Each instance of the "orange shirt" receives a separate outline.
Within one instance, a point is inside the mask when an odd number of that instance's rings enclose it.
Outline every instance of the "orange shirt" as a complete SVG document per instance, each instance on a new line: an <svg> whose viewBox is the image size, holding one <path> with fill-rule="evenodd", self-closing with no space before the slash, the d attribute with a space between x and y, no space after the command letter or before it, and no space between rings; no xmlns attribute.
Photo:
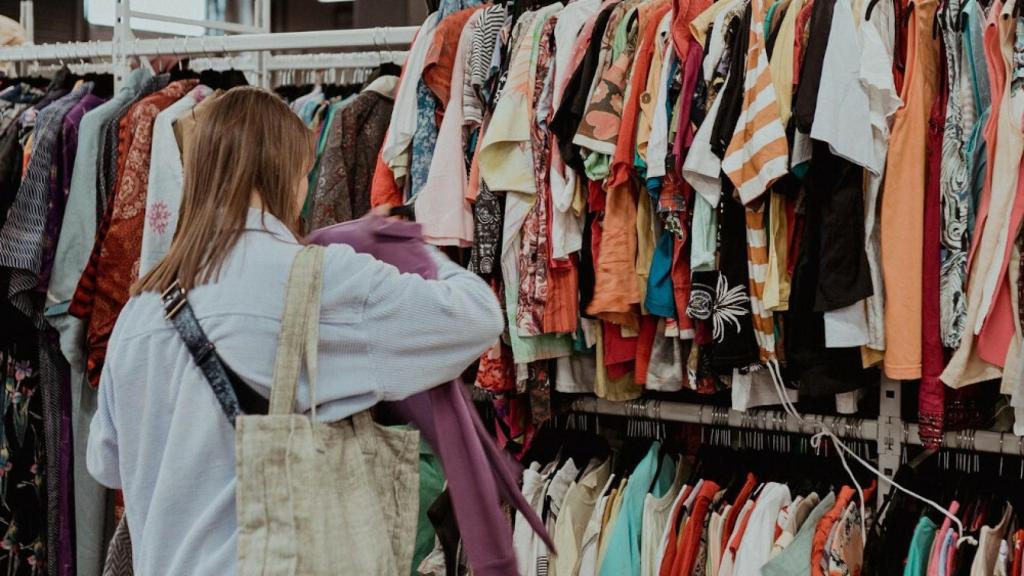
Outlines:
<svg viewBox="0 0 1024 576"><path fill-rule="evenodd" d="M729 538L737 521L741 511L756 486L757 480L753 474L748 473L747 477L731 509L726 517L723 527L721 547L724 551L729 543Z"/></svg>
<svg viewBox="0 0 1024 576"><path fill-rule="evenodd" d="M671 574L681 576L686 576L692 574L694 569L700 547L700 539L704 529L705 519L709 512L712 501L720 488L715 482L706 479L694 501L693 512L684 529L679 542L680 549L676 555L674 564Z"/></svg>
<svg viewBox="0 0 1024 576"><path fill-rule="evenodd" d="M913 3L913 15L909 24L908 62L902 97L904 104L896 113L889 149L881 210L882 266L887 301L893 303L885 309L886 350L885 355L885 372L888 377L901 380L919 379L921 375L923 249L924 225L924 194L926 179L926 144L930 112L940 78L938 38L932 36L932 24L937 7L937 0L924 0Z"/></svg>
<svg viewBox="0 0 1024 576"><path fill-rule="evenodd" d="M471 15L485 6L481 5L463 9L444 18L438 25L427 52L422 74L423 82L440 101L439 112L447 106L451 92L451 82L455 59L458 52L457 48L462 31Z"/></svg>
<svg viewBox="0 0 1024 576"><path fill-rule="evenodd" d="M379 153L377 163L371 186L371 206L376 207L384 205L393 206L397 206L402 204L402 193L394 179L393 172L383 160Z"/></svg>
<svg viewBox="0 0 1024 576"><path fill-rule="evenodd" d="M852 487L843 486L833 506L821 519L818 524L812 541L811 562L811 576L826 576L823 571L819 560L825 552L825 547L832 528L843 513L856 492Z"/></svg>

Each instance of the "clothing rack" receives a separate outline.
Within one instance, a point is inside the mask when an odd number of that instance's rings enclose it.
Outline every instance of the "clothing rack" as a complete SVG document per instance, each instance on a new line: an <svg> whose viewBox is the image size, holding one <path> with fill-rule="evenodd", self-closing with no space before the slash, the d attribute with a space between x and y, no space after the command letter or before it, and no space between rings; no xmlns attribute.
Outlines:
<svg viewBox="0 0 1024 576"><path fill-rule="evenodd" d="M840 437L856 439L879 438L879 420L844 416L818 415L804 415L808 423L801 424L782 410L753 409L745 413L718 406L654 400L640 400L624 402L613 402L596 398L582 398L573 402L571 408L573 412L648 419L657 421L680 422L712 426L751 429L799 434L815 434L818 430L813 423L827 424ZM1012 432L976 430L946 431L943 446L950 449L982 452L1024 457L1024 437L1015 437ZM915 446L922 445L917 423L902 423L902 432L895 438L887 436L879 439L886 443Z"/></svg>
<svg viewBox="0 0 1024 576"><path fill-rule="evenodd" d="M269 87L272 71L356 68L403 60L407 53L399 50L411 43L418 29L414 26L276 33L270 31L270 0L253 0L255 25L187 19L132 10L130 0L116 0L116 14L112 40L32 45L33 32L32 1L24 0L21 4L21 22L26 31L26 45L0 48L0 61L25 63L78 61L80 66L100 66L85 61L96 59L110 60L117 86L130 70L132 57L165 55L209 57L214 54L242 54L227 60L240 68L255 72L262 86ZM877 441L880 469L889 479L895 474L907 446L922 444L917 424L903 422L900 417L900 383L883 378L880 388L880 416L876 419L861 419L838 416L805 415L805 425L780 410L755 410L746 415L726 408L684 403L646 400L618 403L592 398L579 399L572 403L572 410L578 412L751 429L808 434L820 431L814 423L827 424L838 436ZM941 446L956 449L1024 457L1024 437L1014 438L1008 433L985 430L945 432ZM218 36L165 37L144 39L136 38L132 30L132 19L144 19L193 25L234 34ZM358 53L277 55L271 52L310 49L347 50L366 50ZM890 488L888 482L880 482L879 497L883 498Z"/></svg>
<svg viewBox="0 0 1024 576"><path fill-rule="evenodd" d="M370 68L387 63L401 64L408 55L408 51L384 51L380 52L326 53L305 55L293 54L270 56L266 64L266 70L271 71L294 70L316 70L362 68Z"/></svg>
<svg viewBox="0 0 1024 576"><path fill-rule="evenodd" d="M253 0L257 26L233 23L186 19L131 10L130 0L114 0L117 8L112 40L45 44L31 44L0 48L0 62L69 61L102 58L111 60L117 88L131 69L131 58L143 56L208 56L212 54L254 53L255 70L262 86L269 89L270 71L285 66L284 61L269 53L273 51L323 49L367 49L380 53L379 58L394 57L393 52L410 44L418 28L414 26L276 33L270 33L270 0ZM227 32L243 32L237 35L174 37L139 39L134 36L131 25L132 18L137 18L195 25ZM374 57L372 53L365 56L368 61Z"/></svg>
<svg viewBox="0 0 1024 576"><path fill-rule="evenodd" d="M782 410L756 409L744 413L721 406L643 399L624 402L613 402L591 397L578 399L572 402L570 410L574 412L647 419L657 421L680 422L709 426L759 430L800 434L814 434L820 431L820 424L826 425L839 437L860 440L875 440L879 457L878 468L891 480L902 461L906 446L923 446L918 424L901 421L900 415L900 383L883 377L880 387L880 415L878 419L866 419L853 417L805 414L803 424ZM944 448L963 451L990 453L1024 458L1024 437L1015 437L1013 432L976 430L946 431L940 444ZM879 504L891 490L891 483L879 482Z"/></svg>

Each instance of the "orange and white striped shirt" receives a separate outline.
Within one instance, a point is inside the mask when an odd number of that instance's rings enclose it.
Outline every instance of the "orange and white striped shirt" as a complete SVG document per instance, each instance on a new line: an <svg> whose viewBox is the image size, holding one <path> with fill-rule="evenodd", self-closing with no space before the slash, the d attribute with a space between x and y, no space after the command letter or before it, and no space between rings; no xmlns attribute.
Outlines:
<svg viewBox="0 0 1024 576"><path fill-rule="evenodd" d="M746 62L743 102L737 125L722 162L722 168L736 188L744 205L763 195L771 183L788 172L788 146L784 128L781 122L777 99L766 55L763 28L765 12L763 0L752 0L752 20L749 33L749 47Z"/></svg>
<svg viewBox="0 0 1024 576"><path fill-rule="evenodd" d="M756 206L748 206L745 211L750 301L755 338L759 348L759 359L764 363L777 359L773 312L767 310L764 303L765 283L769 263L768 242L765 224L765 211L767 203L763 202Z"/></svg>

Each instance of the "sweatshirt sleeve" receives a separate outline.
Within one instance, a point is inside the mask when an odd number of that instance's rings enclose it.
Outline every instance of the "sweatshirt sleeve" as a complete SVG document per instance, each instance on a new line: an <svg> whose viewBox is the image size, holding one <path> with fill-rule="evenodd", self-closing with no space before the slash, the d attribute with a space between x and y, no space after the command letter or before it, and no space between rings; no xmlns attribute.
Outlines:
<svg viewBox="0 0 1024 576"><path fill-rule="evenodd" d="M400 400L458 377L465 368L491 347L504 329L504 319L495 294L482 279L450 261L438 251L431 250L437 268L436 279L427 280L416 274L401 273L396 267L366 255L348 252L348 257L360 260L358 268L367 289L359 323L369 362L369 373L373 375L380 400L389 401Z"/></svg>
<svg viewBox="0 0 1024 576"><path fill-rule="evenodd" d="M115 392L119 383L114 383L113 368L108 363L101 372L100 385L97 395L97 410L91 421L86 454L86 463L89 473L103 486L113 489L121 489L119 449L116 416ZM113 339L111 349L115 351Z"/></svg>

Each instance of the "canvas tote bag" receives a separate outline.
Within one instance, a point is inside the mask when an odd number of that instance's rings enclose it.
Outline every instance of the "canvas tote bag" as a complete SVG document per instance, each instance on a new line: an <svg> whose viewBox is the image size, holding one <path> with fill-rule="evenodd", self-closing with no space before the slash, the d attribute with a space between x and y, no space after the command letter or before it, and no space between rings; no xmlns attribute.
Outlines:
<svg viewBox="0 0 1024 576"><path fill-rule="evenodd" d="M306 246L298 254L290 274L272 384L268 415L242 415L236 420L236 451L239 575L330 575L391 576L410 573L417 521L419 436L418 431L379 426L366 411L334 423L315 422L315 405L310 416L293 413L301 365L305 362L312 397L316 398L317 351L322 275L323 247Z"/></svg>

